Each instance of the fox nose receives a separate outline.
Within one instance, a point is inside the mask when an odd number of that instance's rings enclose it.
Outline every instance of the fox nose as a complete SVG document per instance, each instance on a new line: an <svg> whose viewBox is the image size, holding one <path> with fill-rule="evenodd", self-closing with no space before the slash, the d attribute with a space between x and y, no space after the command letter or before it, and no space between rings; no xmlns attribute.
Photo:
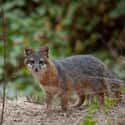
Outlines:
<svg viewBox="0 0 125 125"><path fill-rule="evenodd" d="M35 72L38 72L38 68L35 68Z"/></svg>

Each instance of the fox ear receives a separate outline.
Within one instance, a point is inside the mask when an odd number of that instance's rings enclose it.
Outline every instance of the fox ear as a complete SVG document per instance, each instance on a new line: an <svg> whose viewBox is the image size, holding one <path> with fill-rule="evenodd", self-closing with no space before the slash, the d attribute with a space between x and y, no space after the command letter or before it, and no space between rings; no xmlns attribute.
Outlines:
<svg viewBox="0 0 125 125"><path fill-rule="evenodd" d="M28 47L26 47L24 51L25 56L27 56L33 53L33 49Z"/></svg>
<svg viewBox="0 0 125 125"><path fill-rule="evenodd" d="M46 44L45 46L41 47L39 51L40 53L41 54L47 57L49 57L49 48Z"/></svg>

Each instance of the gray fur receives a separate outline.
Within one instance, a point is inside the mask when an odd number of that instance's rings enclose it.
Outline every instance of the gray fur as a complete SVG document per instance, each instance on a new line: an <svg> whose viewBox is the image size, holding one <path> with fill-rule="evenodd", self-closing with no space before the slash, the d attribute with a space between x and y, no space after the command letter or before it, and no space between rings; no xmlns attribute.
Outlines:
<svg viewBox="0 0 125 125"><path fill-rule="evenodd" d="M90 81L91 83L91 87L92 85L95 90L93 91L98 91L106 87L104 81L105 83L104 77L112 79L116 79L117 78L108 68L102 61L95 57L91 55L76 55L78 56L73 56L60 60L54 60L53 62L56 67L57 70L59 75L59 79L61 79L61 86L66 86L66 81L70 80L71 79L75 85L76 84L84 83L84 81ZM108 84L112 82L113 83L115 83L111 81L108 81Z"/></svg>

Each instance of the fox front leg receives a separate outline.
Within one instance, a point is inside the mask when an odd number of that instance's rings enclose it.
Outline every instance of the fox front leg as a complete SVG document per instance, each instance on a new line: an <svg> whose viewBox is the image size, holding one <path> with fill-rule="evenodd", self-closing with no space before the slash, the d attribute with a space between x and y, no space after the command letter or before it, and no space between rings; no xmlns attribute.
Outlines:
<svg viewBox="0 0 125 125"><path fill-rule="evenodd" d="M63 92L61 95L61 106L63 111L67 111L68 107L68 97L67 92Z"/></svg>
<svg viewBox="0 0 125 125"><path fill-rule="evenodd" d="M46 93L46 99L47 107L47 111L48 113L52 112L52 94L47 92Z"/></svg>

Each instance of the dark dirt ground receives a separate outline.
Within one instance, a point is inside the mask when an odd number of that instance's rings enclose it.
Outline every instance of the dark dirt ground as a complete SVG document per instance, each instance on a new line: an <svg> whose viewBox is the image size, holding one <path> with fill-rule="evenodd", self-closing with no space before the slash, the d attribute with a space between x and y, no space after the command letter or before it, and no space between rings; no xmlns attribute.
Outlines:
<svg viewBox="0 0 125 125"><path fill-rule="evenodd" d="M23 100L25 99L19 99L15 101L6 100L5 108L4 121L3 125L83 125L83 120L86 115L86 108L82 109L70 109L68 113L68 116L57 107L56 106L53 112L54 113L49 114L49 116L47 116L47 114L45 110L46 109L45 104L41 104L43 105L27 102ZM125 101L124 101L115 106L106 113L103 111L98 110L94 115L94 119L95 118L97 122L96 125L125 125ZM0 101L0 105L2 108L2 104ZM1 107L0 109L1 111Z"/></svg>

